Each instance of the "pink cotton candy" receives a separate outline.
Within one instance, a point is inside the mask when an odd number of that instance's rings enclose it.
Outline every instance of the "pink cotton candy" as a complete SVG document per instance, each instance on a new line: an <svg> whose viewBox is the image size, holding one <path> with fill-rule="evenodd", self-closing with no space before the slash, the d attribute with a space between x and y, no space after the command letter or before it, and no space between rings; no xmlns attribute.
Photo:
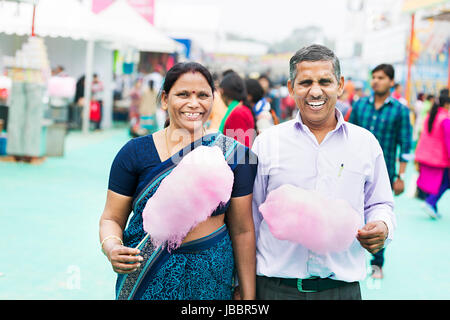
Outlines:
<svg viewBox="0 0 450 320"><path fill-rule="evenodd" d="M305 190L291 185L283 185L269 193L264 203L260 205L259 209L268 225L270 230L275 237L281 240L287 240L298 243L314 252L321 254L332 252L339 252L347 250L355 239L361 220L359 215L345 200L332 200L328 199L316 191Z"/></svg>
<svg viewBox="0 0 450 320"><path fill-rule="evenodd" d="M205 221L219 205L227 203L230 198L234 179L233 173L227 163L221 150L217 147L200 146L186 155L167 177L163 180L154 195L148 201L143 211L143 228L150 236L153 243L157 246L167 241L169 249L177 248L191 229L199 223Z"/></svg>

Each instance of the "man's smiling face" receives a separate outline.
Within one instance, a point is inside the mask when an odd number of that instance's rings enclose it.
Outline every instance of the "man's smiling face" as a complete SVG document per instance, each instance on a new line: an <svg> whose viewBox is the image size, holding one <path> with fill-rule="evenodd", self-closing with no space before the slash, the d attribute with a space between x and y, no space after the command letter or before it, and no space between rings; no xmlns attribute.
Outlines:
<svg viewBox="0 0 450 320"><path fill-rule="evenodd" d="M297 74L294 81L288 80L288 87L290 94L294 99L299 110L304 124L311 128L320 128L331 124L335 119L335 106L338 96L342 94L344 83L343 76L337 81L331 61L319 60L321 61L303 61L297 64Z"/></svg>

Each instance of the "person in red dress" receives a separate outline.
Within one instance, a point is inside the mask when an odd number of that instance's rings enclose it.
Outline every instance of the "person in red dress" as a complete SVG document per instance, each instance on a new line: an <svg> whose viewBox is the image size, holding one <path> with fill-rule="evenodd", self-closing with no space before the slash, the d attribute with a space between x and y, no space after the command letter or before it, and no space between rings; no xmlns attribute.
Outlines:
<svg viewBox="0 0 450 320"><path fill-rule="evenodd" d="M255 119L252 110L242 102L247 98L247 92L244 81L238 74L233 72L226 75L222 80L219 86L219 90L222 98L227 107L227 111L218 130L225 135L231 137L247 147L251 148L253 141L256 136L255 123Z"/></svg>

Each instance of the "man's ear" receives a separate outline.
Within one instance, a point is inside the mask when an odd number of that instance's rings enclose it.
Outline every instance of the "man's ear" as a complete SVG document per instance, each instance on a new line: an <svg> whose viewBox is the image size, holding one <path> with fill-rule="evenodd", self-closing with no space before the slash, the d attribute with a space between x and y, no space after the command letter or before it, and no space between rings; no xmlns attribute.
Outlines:
<svg viewBox="0 0 450 320"><path fill-rule="evenodd" d="M290 80L292 79L288 79L287 84L287 86L290 96L293 97L293 85L294 83Z"/></svg>
<svg viewBox="0 0 450 320"><path fill-rule="evenodd" d="M339 81L338 88L338 96L341 96L344 90L344 85L345 81L343 76L341 76Z"/></svg>

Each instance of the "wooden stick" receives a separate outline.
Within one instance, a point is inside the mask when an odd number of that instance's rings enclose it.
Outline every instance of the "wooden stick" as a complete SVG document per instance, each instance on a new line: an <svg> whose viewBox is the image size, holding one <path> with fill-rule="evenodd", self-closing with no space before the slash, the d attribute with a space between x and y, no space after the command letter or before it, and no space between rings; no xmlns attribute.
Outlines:
<svg viewBox="0 0 450 320"><path fill-rule="evenodd" d="M136 247L135 246L136 249L140 247L142 243L144 243L146 240L147 238L148 240L149 234L148 232L146 235Z"/></svg>

